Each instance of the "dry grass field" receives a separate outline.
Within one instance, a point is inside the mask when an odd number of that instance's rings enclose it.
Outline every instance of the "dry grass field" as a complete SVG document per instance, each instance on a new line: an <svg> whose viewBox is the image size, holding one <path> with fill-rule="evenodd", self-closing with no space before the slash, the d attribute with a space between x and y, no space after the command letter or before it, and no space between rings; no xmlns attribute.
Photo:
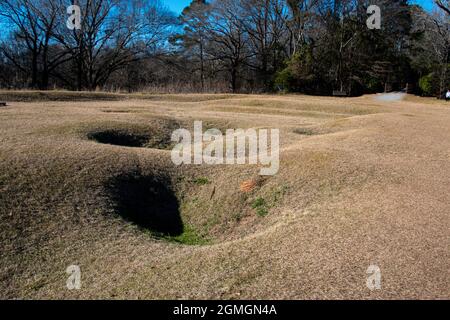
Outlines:
<svg viewBox="0 0 450 320"><path fill-rule="evenodd" d="M377 100L374 96L339 98L284 95L134 95L56 92L0 92L0 101L8 101L8 106L0 108L0 298L121 299L345 299L450 299L450 103L410 96L402 101L390 102ZM191 129L195 120L201 120L210 128L280 128L280 169L278 175L258 178L259 167L254 165L214 166L173 166L170 156L172 131L181 127ZM66 267L79 264L82 272L82 289L68 291ZM372 264L381 268L382 289L371 291L366 285L367 269Z"/></svg>

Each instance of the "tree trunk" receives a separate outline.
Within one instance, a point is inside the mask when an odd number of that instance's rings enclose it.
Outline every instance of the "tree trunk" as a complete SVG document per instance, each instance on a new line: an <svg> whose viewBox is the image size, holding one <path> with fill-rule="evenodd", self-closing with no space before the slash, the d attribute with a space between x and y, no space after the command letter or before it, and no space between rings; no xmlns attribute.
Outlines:
<svg viewBox="0 0 450 320"><path fill-rule="evenodd" d="M203 42L203 38L201 35L200 40L200 62L201 82L201 91L203 94L205 85L204 66L204 53Z"/></svg>
<svg viewBox="0 0 450 320"><path fill-rule="evenodd" d="M41 90L46 90L48 89L49 81L48 59L48 44L49 43L45 44L43 52L43 67L42 78L41 87L40 85Z"/></svg>
<svg viewBox="0 0 450 320"><path fill-rule="evenodd" d="M37 64L38 58L37 49L35 48L32 53L32 67L31 65L32 73L31 86L33 89L37 88L38 80L37 82L38 72L38 68Z"/></svg>
<svg viewBox="0 0 450 320"><path fill-rule="evenodd" d="M231 85L232 93L236 93L237 91L237 71L235 67L233 67L231 71Z"/></svg>

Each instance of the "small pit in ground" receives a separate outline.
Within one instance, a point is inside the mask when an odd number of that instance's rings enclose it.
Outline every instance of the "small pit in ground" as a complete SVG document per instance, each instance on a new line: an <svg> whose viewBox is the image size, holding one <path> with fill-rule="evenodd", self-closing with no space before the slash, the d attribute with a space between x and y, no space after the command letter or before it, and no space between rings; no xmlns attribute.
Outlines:
<svg viewBox="0 0 450 320"><path fill-rule="evenodd" d="M126 174L114 178L109 181L107 188L115 210L121 217L143 229L150 231L157 237L174 236L178 236L182 234L184 229L179 209L179 202L173 191L170 179L165 177L159 177L145 176L137 174Z"/></svg>
<svg viewBox="0 0 450 320"><path fill-rule="evenodd" d="M133 113L133 111L129 110L124 110L109 109L105 110L101 110L102 112L107 113Z"/></svg>
<svg viewBox="0 0 450 320"><path fill-rule="evenodd" d="M297 134L305 136L310 136L316 135L320 134L315 129L311 128L298 128L293 131L293 132Z"/></svg>

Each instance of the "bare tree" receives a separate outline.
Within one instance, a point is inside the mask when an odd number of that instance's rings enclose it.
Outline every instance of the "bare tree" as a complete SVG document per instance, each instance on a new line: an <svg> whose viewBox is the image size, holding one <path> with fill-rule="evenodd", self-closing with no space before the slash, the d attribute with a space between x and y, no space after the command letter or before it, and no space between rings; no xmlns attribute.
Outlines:
<svg viewBox="0 0 450 320"><path fill-rule="evenodd" d="M289 33L289 52L288 50L289 58L296 54L297 50L312 38L306 33L311 27L314 23L314 10L317 6L320 0L287 0L287 4L289 8L290 14L289 16L281 15L281 17L285 19L285 24L287 29Z"/></svg>
<svg viewBox="0 0 450 320"><path fill-rule="evenodd" d="M159 1L148 2L143 0L124 1L118 0L79 0L78 4L81 9L81 29L72 31L66 28L64 23L60 23L55 37L62 46L71 53L72 60L75 64L77 89L85 88L89 90L93 90L104 85L112 73L125 67L138 59L143 58L146 54L159 50L159 45L166 37L166 31L174 22L174 18L162 5ZM62 3L61 8L65 8L70 2L60 0Z"/></svg>
<svg viewBox="0 0 450 320"><path fill-rule="evenodd" d="M238 82L240 70L243 65L253 54L248 50L246 33L239 14L241 7L239 7L237 1L229 0L213 1L210 18L208 22L208 40L210 44L207 48L213 59L221 62L220 70L228 72L231 91L238 92Z"/></svg>
<svg viewBox="0 0 450 320"><path fill-rule="evenodd" d="M270 91L276 88L312 93L328 94L335 90L356 94L399 88L410 82L417 84L422 76L433 80L433 92L443 91L448 84L449 35L448 18L448 0L435 0L441 12L433 14L403 0L195 0L182 12L178 21L164 6L160 0L0 0L0 21L6 31L1 39L0 56L1 86L45 88L52 86L79 90L112 89L126 88L130 91L154 85L157 89L166 86L173 92L178 90L201 91L211 90L218 91ZM367 7L371 4L378 4L383 10L381 30L370 30L366 27ZM69 30L66 25L67 7L75 3L81 7L81 29ZM419 10L424 26L411 32L411 13Z"/></svg>
<svg viewBox="0 0 450 320"><path fill-rule="evenodd" d="M421 10L415 12L414 30L421 35L420 39L414 43L414 50L411 55L413 66L420 71L422 77L428 76L432 82L436 83L434 92L441 97L447 88L449 76L450 40L450 23L445 12L435 11L432 15Z"/></svg>
<svg viewBox="0 0 450 320"><path fill-rule="evenodd" d="M287 36L285 20L283 17L288 13L285 1L279 0L248 0L241 1L242 11L241 19L244 29L248 36L250 49L254 54L255 59L250 63L251 67L255 69L267 90L270 90L272 77L278 69L280 64L285 59L284 51L289 39Z"/></svg>
<svg viewBox="0 0 450 320"><path fill-rule="evenodd" d="M436 5L447 13L447 15L450 15L450 1L448 0L435 0Z"/></svg>
<svg viewBox="0 0 450 320"><path fill-rule="evenodd" d="M19 69L24 72L30 72L31 76L31 81L30 85L33 89L39 87L46 90L48 83L49 64L55 64L56 61L49 62L49 51L51 38L55 24L57 11L53 1L35 0L2 0L0 3L0 14L8 23L12 32L10 39L14 39L14 43L2 43L1 49L4 55ZM27 59L21 59L21 55L16 50L21 47L26 50ZM40 64L43 68L42 72L43 76L41 80L38 79Z"/></svg>

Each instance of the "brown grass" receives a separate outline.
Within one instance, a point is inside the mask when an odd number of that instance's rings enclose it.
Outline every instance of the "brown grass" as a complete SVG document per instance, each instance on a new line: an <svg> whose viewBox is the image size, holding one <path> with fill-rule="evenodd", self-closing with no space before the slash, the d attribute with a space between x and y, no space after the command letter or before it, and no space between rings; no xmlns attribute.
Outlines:
<svg viewBox="0 0 450 320"><path fill-rule="evenodd" d="M450 105L434 100L412 97L391 104L377 101L371 96L347 99L302 96L238 95L169 95L2 91L0 95L9 105L0 109L0 245L0 298L130 298L155 299L159 298L314 299L450 298L448 236L450 201ZM278 175L264 179L258 178L258 166L195 166L173 167L166 138L177 127L192 129L193 120L203 120L208 128L279 128L281 133L281 165ZM97 143L89 134L114 131L140 139L136 146ZM82 290L69 291L66 287L66 267L78 264L82 271ZM377 264L382 270L382 291L371 291L366 287L367 267ZM144 212L155 216L160 232L147 228L138 215ZM183 225L182 233L165 230L175 220ZM166 220L160 212L170 212L173 220Z"/></svg>

